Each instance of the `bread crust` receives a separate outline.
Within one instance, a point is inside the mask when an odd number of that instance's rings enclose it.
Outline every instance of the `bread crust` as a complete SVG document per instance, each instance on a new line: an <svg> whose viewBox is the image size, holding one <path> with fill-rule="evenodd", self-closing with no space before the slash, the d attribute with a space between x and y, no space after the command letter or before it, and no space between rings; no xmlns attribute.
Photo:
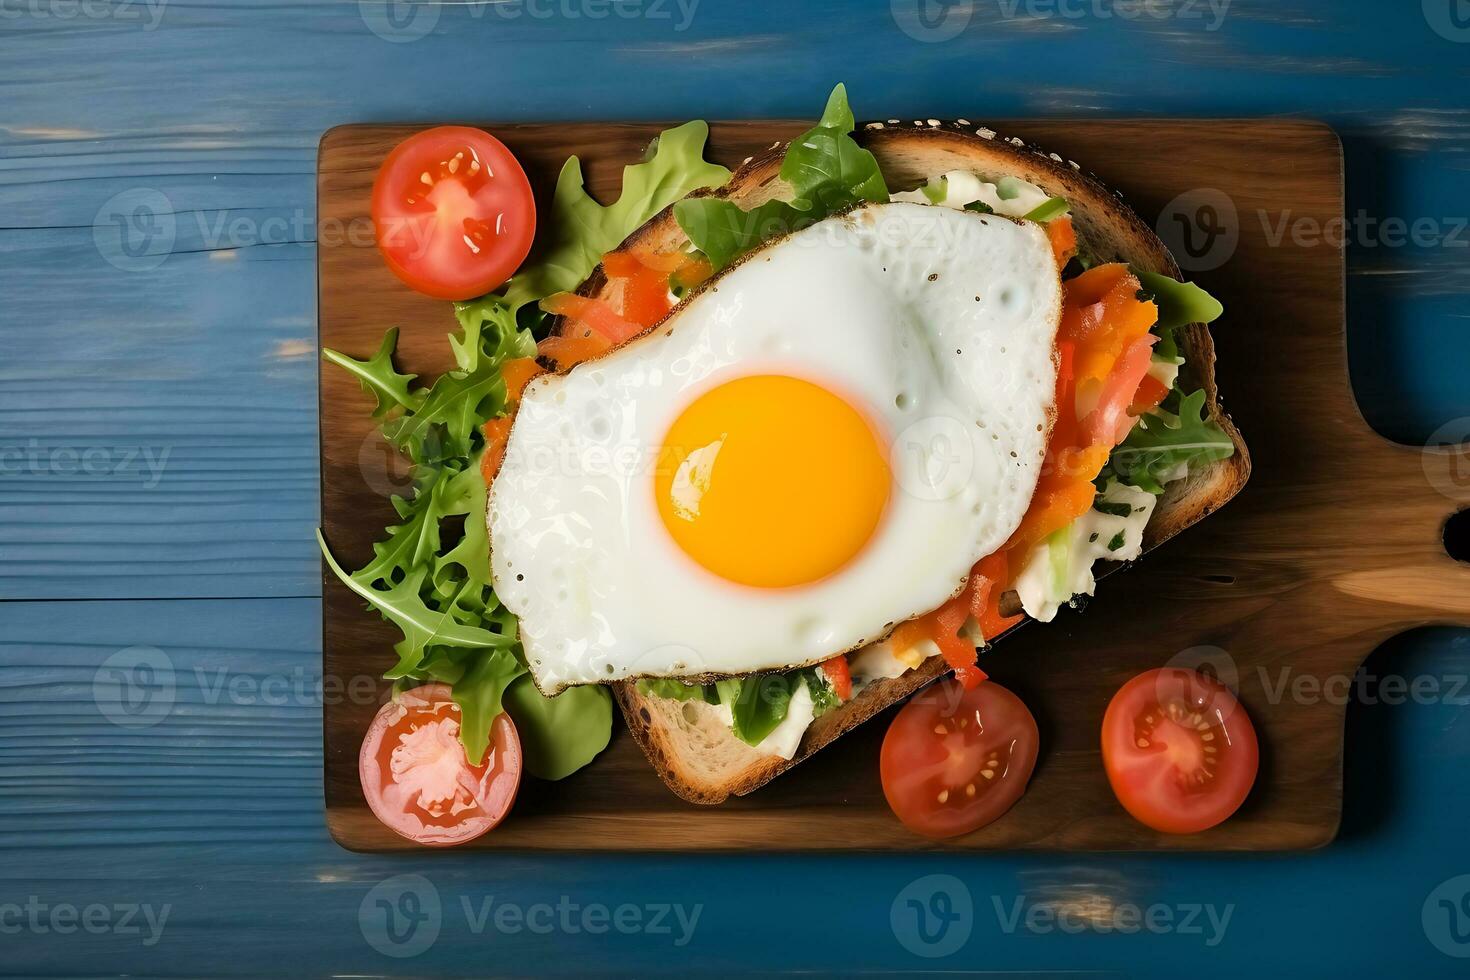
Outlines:
<svg viewBox="0 0 1470 980"><path fill-rule="evenodd" d="M1088 253L1103 261L1124 261L1146 270L1178 278L1180 269L1156 234L1113 192L1074 163L988 129L950 123L910 128L873 123L860 127L856 138L876 156L891 190L909 189L949 170L966 170L994 178L1007 175L1024 179L1069 202L1078 237ZM873 682L852 699L812 722L791 761L763 754L734 737L715 708L700 701L682 702L640 695L633 680L613 684L613 692L633 736L670 790L691 803L714 804L752 791L814 754L843 734L947 672L944 659L935 656L902 676ZM1178 332L1187 386L1205 390L1208 415L1234 443L1235 453L1171 485L1159 501L1144 534L1144 551L1151 550L1225 504L1247 483L1251 467L1247 446L1220 404L1215 381L1215 354L1210 334L1202 324L1191 324ZM787 144L781 144L746 162L723 188L697 194L731 200L747 210L783 194L779 171ZM623 246L662 252L681 248L688 243L668 207L631 234ZM600 265L577 292L618 304L621 286L605 278ZM559 317L551 332L565 336L571 325Z"/></svg>

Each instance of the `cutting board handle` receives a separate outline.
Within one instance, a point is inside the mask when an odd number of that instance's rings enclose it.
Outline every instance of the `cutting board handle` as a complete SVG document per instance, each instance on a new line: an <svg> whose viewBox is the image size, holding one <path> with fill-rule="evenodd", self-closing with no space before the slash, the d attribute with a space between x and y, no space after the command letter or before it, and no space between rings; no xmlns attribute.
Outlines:
<svg viewBox="0 0 1470 980"><path fill-rule="evenodd" d="M1404 561L1369 570L1350 571L1334 577L1334 586L1350 595L1405 608L1405 618L1470 627L1470 564L1449 556L1444 539L1445 523L1457 513L1470 507L1470 446L1451 447L1399 448L1383 476L1384 487L1394 500L1389 517L1422 526L1427 539L1421 553L1406 557Z"/></svg>

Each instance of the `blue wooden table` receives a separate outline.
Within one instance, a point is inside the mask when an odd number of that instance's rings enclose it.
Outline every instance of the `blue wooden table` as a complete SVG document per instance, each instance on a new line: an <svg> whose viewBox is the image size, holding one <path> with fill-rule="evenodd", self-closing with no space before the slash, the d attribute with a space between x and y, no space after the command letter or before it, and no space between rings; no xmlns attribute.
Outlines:
<svg viewBox="0 0 1470 980"><path fill-rule="evenodd" d="M1344 136L1348 180L1350 336L1353 379L1370 422L1409 444L1470 433L1470 2L1456 0L1022 0L754 3L731 0L520 0L440 6L334 0L0 0L0 625L0 972L17 975L462 975L710 970L1047 973L1342 974L1464 975L1470 964L1470 634L1431 628L1397 638L1368 662L1369 672L1420 681L1420 697L1366 684L1350 709L1346 817L1341 840L1319 853L1257 858L1059 856L752 858L348 854L327 838L321 803L316 428L314 161L320 133L339 122L812 116L834 80L847 80L859 116L1296 115L1326 119ZM160 261L118 252L118 222L161 200L147 233L173 236ZM1392 218L1424 234L1388 234Z"/></svg>

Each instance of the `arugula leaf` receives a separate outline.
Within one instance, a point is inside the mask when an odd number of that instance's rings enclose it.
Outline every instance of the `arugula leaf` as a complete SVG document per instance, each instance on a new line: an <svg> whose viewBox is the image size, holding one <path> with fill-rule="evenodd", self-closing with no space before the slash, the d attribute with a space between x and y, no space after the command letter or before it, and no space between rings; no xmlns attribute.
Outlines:
<svg viewBox="0 0 1470 980"><path fill-rule="evenodd" d="M1116 476L1121 482L1155 494L1163 493L1163 478L1182 464L1191 467L1198 463L1229 458L1234 452L1233 443L1215 423L1204 418L1205 394L1202 389L1184 397L1176 387L1159 408L1142 416L1122 444L1116 447L1098 479L1097 486L1105 486L1109 476Z"/></svg>
<svg viewBox="0 0 1470 980"><path fill-rule="evenodd" d="M1223 305L1204 290L1193 283L1180 282L1165 276L1130 267L1144 289L1151 293L1159 310L1158 328L1163 331L1169 331L1191 323L1211 323L1223 313Z"/></svg>
<svg viewBox="0 0 1470 980"><path fill-rule="evenodd" d="M705 197L680 201L674 208L675 218L684 232L717 270L772 237L800 229L837 211L863 201L886 202L890 198L881 170L870 152L860 147L850 134L856 125L843 84L836 85L817 125L792 141L780 169L780 177L792 190L790 201L771 201L746 212L730 201Z"/></svg>
<svg viewBox="0 0 1470 980"><path fill-rule="evenodd" d="M392 500L400 520L374 548L374 560L351 576L342 570L317 534L326 562L344 583L404 632L395 648L399 662L385 675L400 688L434 680L450 684L462 712L461 740L471 760L483 757L490 727L510 686L525 674L516 621L491 590L486 511L487 494L479 463L485 447L480 426L505 411L504 361L536 354L535 329L544 319L533 303L547 294L579 286L605 253L660 210L695 189L723 184L730 172L703 159L706 124L693 122L662 133L645 162L625 168L623 192L615 204L603 208L586 193L577 159L569 160L560 175L539 256L496 294L454 305L460 331L448 337L456 367L426 386L410 387L416 376L397 373L391 364L399 330L390 328L374 357L362 362L335 351L323 351L323 358L353 373L376 400L375 417L383 419L383 434L413 462L414 495ZM539 705L527 692L513 695L525 721L520 734L527 745L536 744L549 772L582 765L606 744L612 714L601 690ZM576 705L593 705L574 733L562 717Z"/></svg>
<svg viewBox="0 0 1470 980"><path fill-rule="evenodd" d="M503 294L512 311L556 292L575 290L597 265L603 254L617 247L631 232L660 211L695 190L722 186L731 176L726 168L703 160L703 149L709 133L706 122L696 120L662 133L653 143L651 159L624 169L622 194L612 206L599 205L585 190L580 162L575 156L568 159L559 175L549 215L544 218L544 227L552 229L552 237L532 255L533 264L512 278Z"/></svg>
<svg viewBox="0 0 1470 980"><path fill-rule="evenodd" d="M340 580L401 629L408 644L408 655L416 660L422 656L422 651L432 643L479 648L498 648L510 645L515 638L493 633L487 630L457 622L445 611L437 611L428 607L419 595L428 568L418 568L402 581L385 590L365 586L343 571L331 554L318 529L316 538L326 560Z"/></svg>
<svg viewBox="0 0 1470 980"><path fill-rule="evenodd" d="M408 385L418 376L398 373L392 365L392 356L396 348L398 328L394 327L387 332L377 352L368 361L360 361L334 350L323 349L323 358L343 368L356 376L365 392L374 395L377 403L372 416L382 417L394 408L416 409L423 399L423 392L410 392Z"/></svg>
<svg viewBox="0 0 1470 980"><path fill-rule="evenodd" d="M471 765L478 765L483 758L488 745L490 728L496 716L500 714L507 689L527 671L513 656L480 656L469 661L462 675L452 685L452 697L461 709L461 741ZM529 730L522 737L523 748L529 740L544 741L546 732L534 732ZM610 733L610 716L607 725Z"/></svg>
<svg viewBox="0 0 1470 980"><path fill-rule="evenodd" d="M559 780L583 767L607 746L611 736L612 718L612 700L607 688L598 684L569 688L553 698L546 698L536 687L528 674L517 678L504 693L504 706L520 731L527 772L540 779Z"/></svg>

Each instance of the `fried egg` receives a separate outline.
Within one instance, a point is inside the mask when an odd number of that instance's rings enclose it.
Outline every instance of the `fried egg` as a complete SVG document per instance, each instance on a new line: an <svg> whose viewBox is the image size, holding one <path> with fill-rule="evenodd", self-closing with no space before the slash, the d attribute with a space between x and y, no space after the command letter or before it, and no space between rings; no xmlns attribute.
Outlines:
<svg viewBox="0 0 1470 980"><path fill-rule="evenodd" d="M590 362L532 381L524 391L487 509L494 588L518 622L529 666L540 690L641 676L704 677L777 670L818 662L878 640L899 622L936 609L959 590L976 560L999 549L1020 523L1032 496L1045 452L1055 392L1054 341L1062 302L1059 275L1046 235L1037 223L911 203L873 204L821 221L760 248L687 299L658 327Z"/></svg>

